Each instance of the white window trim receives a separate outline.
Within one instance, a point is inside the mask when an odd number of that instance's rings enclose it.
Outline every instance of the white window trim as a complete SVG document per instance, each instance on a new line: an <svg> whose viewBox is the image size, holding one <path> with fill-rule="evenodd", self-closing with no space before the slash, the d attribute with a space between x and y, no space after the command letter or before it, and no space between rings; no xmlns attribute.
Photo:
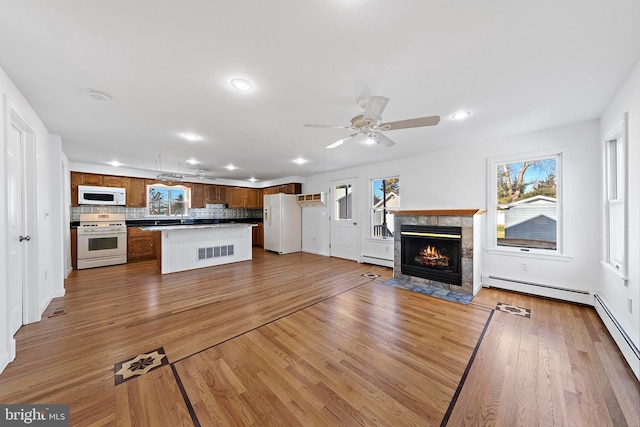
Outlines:
<svg viewBox="0 0 640 427"><path fill-rule="evenodd" d="M176 188L185 190L187 209L187 213L179 217L182 218L189 218L188 211L191 207L191 188L183 185L169 185L158 183L155 184L150 184L146 185L146 194L145 192L146 204L147 204L145 218L163 219L172 218L176 216L176 214L170 215L155 215L150 213L149 192L149 188L151 187Z"/></svg>
<svg viewBox="0 0 640 427"><path fill-rule="evenodd" d="M487 252L496 254L526 256L535 258L568 260L569 259L564 253L564 224L563 207L564 201L563 188L565 184L564 164L568 150L565 146L558 148L518 154L514 154L487 158ZM525 248L497 246L497 182L496 169L498 165L528 160L538 160L555 157L557 161L556 181L557 187L557 241L555 250L545 249Z"/></svg>
<svg viewBox="0 0 640 427"><path fill-rule="evenodd" d="M373 186L375 181L391 179L398 179L400 182L400 175L399 174L395 175L391 175L384 177L378 177L370 179L369 188L369 228L367 240L374 241L383 241L381 242L389 241L393 242L394 237L376 236L373 235L373 219L375 210L373 206ZM400 198L400 205L395 209L399 209L402 202L401 195ZM395 220L395 214L394 217Z"/></svg>
<svg viewBox="0 0 640 427"><path fill-rule="evenodd" d="M624 113L621 122L602 140L603 166L602 184L603 186L603 242L602 265L619 278L624 281L628 280L627 274L628 266L628 175L628 113ZM609 206L612 202L618 204L622 204L623 216L622 249L623 253L619 262L612 262L610 254L610 211ZM618 163L622 168L621 181L622 192L618 190L619 197L614 201L609 200L609 187L610 183L609 176L610 170L609 147L612 140L621 143L622 162Z"/></svg>

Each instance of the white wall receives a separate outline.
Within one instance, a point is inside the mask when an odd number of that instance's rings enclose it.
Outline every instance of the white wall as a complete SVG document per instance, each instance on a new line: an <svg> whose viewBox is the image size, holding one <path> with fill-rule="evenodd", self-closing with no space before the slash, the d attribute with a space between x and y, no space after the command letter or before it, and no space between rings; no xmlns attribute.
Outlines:
<svg viewBox="0 0 640 427"><path fill-rule="evenodd" d="M553 129L440 151L358 168L349 169L311 177L306 183L305 192L328 191L330 180L357 176L357 194L362 254L380 249L367 239L369 229L370 179L398 175L400 179L401 209L487 209L487 158L550 149L562 148L565 152L564 165L564 230L565 257L555 258L516 254L504 255L494 252L484 254L482 274L591 292L597 290L600 237L599 166L599 125L596 120ZM303 251L328 254L330 233L327 208L303 208ZM426 176L438 181L439 185L427 185ZM526 263L528 271L521 271L521 263Z"/></svg>
<svg viewBox="0 0 640 427"><path fill-rule="evenodd" d="M640 167L640 100L640 62L633 71L607 108L601 119L601 142L619 124L623 114L628 113L627 169L628 175L628 189L627 193L628 211L628 281L625 283L603 266L599 269L600 285L598 289L600 296L614 314L617 320L635 344L636 347L640 347ZM633 354L625 354L636 374L640 379L640 361ZM629 310L629 300L631 300L631 310ZM599 254L604 260L604 253Z"/></svg>
<svg viewBox="0 0 640 427"><path fill-rule="evenodd" d="M35 133L35 173L27 177L28 185L36 189L34 193L26 195L29 201L29 214L33 216L34 230L29 230L32 239L29 243L35 246L34 259L30 259L28 275L33 278L32 298L27 304L33 308L28 322L40 320L41 314L54 296L60 295L65 291L59 265L54 268L54 253L59 254L63 244L59 230L60 211L57 206L52 208L52 199L51 186L60 182L59 171L52 171L50 158L60 152L60 139L52 138L43 123L20 92L0 68L0 95L4 95L11 106ZM0 272L0 373L15 356L15 342L9 331L8 314L6 304L8 297L8 285L5 273L7 258L5 242L7 237L6 212L6 193L4 175L4 168L6 144L6 134L5 129L8 113L5 103L0 106L0 162L3 171L0 175L0 198L3 202L0 211Z"/></svg>

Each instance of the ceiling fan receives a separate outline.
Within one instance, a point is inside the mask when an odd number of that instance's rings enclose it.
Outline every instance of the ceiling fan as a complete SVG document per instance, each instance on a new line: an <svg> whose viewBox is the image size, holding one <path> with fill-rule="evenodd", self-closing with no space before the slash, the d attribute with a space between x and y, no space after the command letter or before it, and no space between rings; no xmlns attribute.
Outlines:
<svg viewBox="0 0 640 427"><path fill-rule="evenodd" d="M364 136L372 143L376 143L386 147L391 147L396 143L381 132L393 130L437 125L440 120L440 116L430 116L403 120L383 123L381 115L390 99L382 96L371 96L358 99L358 105L365 110L363 113L352 118L348 126L332 125L310 124L303 124L304 127L328 128L339 129L348 129L356 132L329 145L325 148L331 149L340 146L345 142L354 138Z"/></svg>

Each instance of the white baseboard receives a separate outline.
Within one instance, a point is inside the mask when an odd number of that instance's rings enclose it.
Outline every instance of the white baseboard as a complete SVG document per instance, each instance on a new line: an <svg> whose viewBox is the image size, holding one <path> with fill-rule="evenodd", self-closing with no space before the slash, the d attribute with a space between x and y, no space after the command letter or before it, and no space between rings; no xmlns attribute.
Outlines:
<svg viewBox="0 0 640 427"><path fill-rule="evenodd" d="M633 371L637 379L640 380L640 350L634 343L617 320L600 295L596 294L594 297L594 307L602 320L605 326L616 343L627 362Z"/></svg>
<svg viewBox="0 0 640 427"><path fill-rule="evenodd" d="M377 257L365 255L363 255L360 262L364 263L376 265L393 268L394 266L394 260L385 259Z"/></svg>
<svg viewBox="0 0 640 427"><path fill-rule="evenodd" d="M593 299L591 295L588 291L577 290L555 286L517 280L492 276L482 276L482 285L486 287L493 287L531 294L546 297L584 304L589 305L593 305Z"/></svg>
<svg viewBox="0 0 640 427"><path fill-rule="evenodd" d="M322 251L318 251L302 248L302 252L310 253L318 255L325 256L329 257L330 255L329 253Z"/></svg>
<svg viewBox="0 0 640 427"><path fill-rule="evenodd" d="M8 343L8 352L4 352L0 357L0 375L8 365L11 362L15 359L16 355L16 342L14 338L11 338Z"/></svg>

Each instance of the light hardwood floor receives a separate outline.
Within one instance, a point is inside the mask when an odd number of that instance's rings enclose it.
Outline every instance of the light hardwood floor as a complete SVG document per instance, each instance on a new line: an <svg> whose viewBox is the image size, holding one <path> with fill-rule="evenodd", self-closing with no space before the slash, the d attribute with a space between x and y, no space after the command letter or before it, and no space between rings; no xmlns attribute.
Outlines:
<svg viewBox="0 0 640 427"><path fill-rule="evenodd" d="M23 326L17 334L18 357L0 376L0 403L70 403L72 425L170 426L281 425L355 425L497 425L576 425L640 426L640 386L592 308L492 289L484 289L466 306L383 285L393 275L390 269L303 253L279 255L255 249L253 261L161 276L152 261L74 272L66 283L66 296L53 302L40 323ZM114 364L163 347L169 364L115 385ZM497 301L531 309L530 319L495 310ZM67 314L47 317L55 307L67 307ZM374 279L363 276L366 272L380 275Z"/></svg>

